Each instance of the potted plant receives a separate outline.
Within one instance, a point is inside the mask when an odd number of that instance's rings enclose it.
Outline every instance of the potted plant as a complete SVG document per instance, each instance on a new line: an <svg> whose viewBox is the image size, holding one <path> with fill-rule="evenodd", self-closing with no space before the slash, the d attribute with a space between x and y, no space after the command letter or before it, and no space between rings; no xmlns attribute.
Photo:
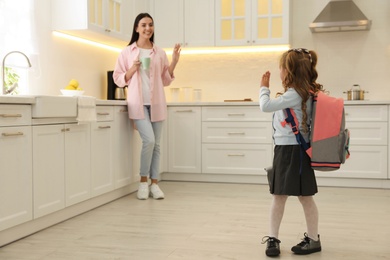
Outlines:
<svg viewBox="0 0 390 260"><path fill-rule="evenodd" d="M15 71L15 70L9 67L5 67L4 84L4 93L7 94L18 94L19 89L18 88L18 82L20 77Z"/></svg>

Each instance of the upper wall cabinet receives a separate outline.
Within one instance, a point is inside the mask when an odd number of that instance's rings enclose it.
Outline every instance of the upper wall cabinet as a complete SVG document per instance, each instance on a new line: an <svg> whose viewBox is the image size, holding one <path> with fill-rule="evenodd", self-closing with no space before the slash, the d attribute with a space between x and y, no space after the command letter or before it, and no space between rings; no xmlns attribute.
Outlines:
<svg viewBox="0 0 390 260"><path fill-rule="evenodd" d="M216 46L241 46L250 45L273 44L289 44L289 0L216 0Z"/></svg>
<svg viewBox="0 0 390 260"><path fill-rule="evenodd" d="M215 12L215 6L214 1L206 0L163 0L153 0L152 14L155 24L155 36L154 40L159 47L168 48L172 48L174 44L179 43L184 47L207 47L215 45L214 39L215 32L214 28Z"/></svg>
<svg viewBox="0 0 390 260"><path fill-rule="evenodd" d="M52 0L52 30L61 31L71 35L90 40L113 46L122 48L127 45L130 40L135 17L141 12L148 12L150 8L150 1L132 0Z"/></svg>

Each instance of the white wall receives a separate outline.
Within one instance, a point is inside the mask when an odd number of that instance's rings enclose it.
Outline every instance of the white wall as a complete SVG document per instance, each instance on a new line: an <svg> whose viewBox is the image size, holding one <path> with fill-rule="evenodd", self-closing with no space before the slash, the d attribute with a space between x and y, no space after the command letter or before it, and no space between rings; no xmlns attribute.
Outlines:
<svg viewBox="0 0 390 260"><path fill-rule="evenodd" d="M366 95L366 99L375 100L390 100L390 31L386 28L390 23L390 0L354 0L366 16L372 20L371 31L333 33L312 34L308 28L309 23L313 21L329 0L292 0L291 46L313 49L318 53L319 59L318 65L319 77L318 82L322 83L333 95L347 97L343 92L350 89L353 84L358 83L365 90L370 92ZM104 99L106 95L106 71L113 69L118 53L53 37L51 33L50 22L50 5L45 1L36 0L36 9L40 40L40 44L38 58L32 60L40 64L41 76L37 77L33 75L31 91L36 94L59 94L59 90L67 85L68 81L73 78L78 79L88 95ZM176 79L171 86L176 87L190 86L203 89L204 101L222 101L226 99L232 99L251 98L257 101L259 81L263 71L270 70L272 74L271 88L274 93L281 89L278 66L278 60L281 53L253 53L247 54L182 55L180 62L176 70Z"/></svg>

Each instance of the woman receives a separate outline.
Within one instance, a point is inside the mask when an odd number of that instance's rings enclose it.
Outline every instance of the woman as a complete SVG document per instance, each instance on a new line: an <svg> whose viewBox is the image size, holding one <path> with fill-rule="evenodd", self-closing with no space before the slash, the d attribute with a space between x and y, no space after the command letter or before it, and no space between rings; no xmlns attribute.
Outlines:
<svg viewBox="0 0 390 260"><path fill-rule="evenodd" d="M141 13L135 19L133 29L132 37L129 44L120 54L116 63L113 75L114 82L120 87L128 86L127 98L129 118L133 120L142 140L141 162L140 171L141 178L137 195L138 199L145 200L151 195L154 199L164 199L164 194L157 184L159 171L160 157L160 142L163 123L167 116L167 109L164 91L164 86L168 86L174 79L174 70L179 60L181 50L179 43L174 46L171 63L169 64L166 53L154 44L154 22L152 17L147 13ZM148 178L152 179L149 191ZM140 61L144 62L143 67Z"/></svg>

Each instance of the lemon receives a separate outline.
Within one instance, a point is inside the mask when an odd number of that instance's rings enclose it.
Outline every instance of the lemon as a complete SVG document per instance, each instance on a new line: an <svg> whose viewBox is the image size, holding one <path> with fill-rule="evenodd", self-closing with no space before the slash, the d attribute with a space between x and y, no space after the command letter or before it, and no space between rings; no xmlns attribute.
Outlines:
<svg viewBox="0 0 390 260"><path fill-rule="evenodd" d="M65 87L65 90L76 90L76 89L73 85L69 85Z"/></svg>
<svg viewBox="0 0 390 260"><path fill-rule="evenodd" d="M76 89L79 85L79 82L77 80L73 79L71 81L70 79L69 85L71 85L75 87Z"/></svg>
<svg viewBox="0 0 390 260"><path fill-rule="evenodd" d="M79 87L78 86L76 90L80 91L84 90L83 89Z"/></svg>

